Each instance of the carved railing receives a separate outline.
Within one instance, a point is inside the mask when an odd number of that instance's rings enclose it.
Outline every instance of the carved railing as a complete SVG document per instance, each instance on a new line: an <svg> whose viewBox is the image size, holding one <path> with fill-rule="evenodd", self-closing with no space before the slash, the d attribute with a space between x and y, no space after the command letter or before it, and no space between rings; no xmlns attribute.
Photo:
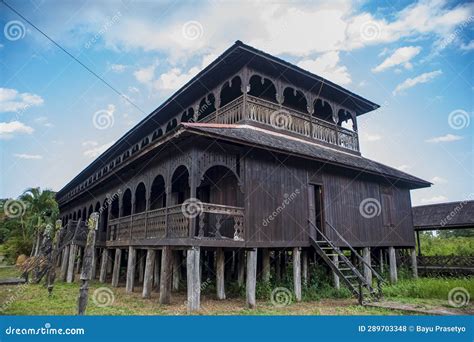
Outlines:
<svg viewBox="0 0 474 342"><path fill-rule="evenodd" d="M359 150L358 134L357 133L319 119L314 117L310 118L309 114L300 112L254 96L247 95L247 108L245 114L243 104L244 98L242 95L201 120L200 122L213 122L221 124L234 124L246 120L251 121L285 131L286 131L325 143L358 152Z"/></svg>
<svg viewBox="0 0 474 342"><path fill-rule="evenodd" d="M198 224L199 227L197 237L200 238L214 238L218 239L227 238L242 242L244 239L243 223L244 215L244 208L214 204L204 203L201 211L199 215Z"/></svg>
<svg viewBox="0 0 474 342"><path fill-rule="evenodd" d="M190 218L184 215L181 204L144 212L124 217L109 220L107 239L109 241L122 241L132 239L140 240L147 239L185 238L189 237ZM197 230L194 235L200 238L228 238L236 240L243 240L243 228L244 208L206 203L203 203L201 212L197 220Z"/></svg>

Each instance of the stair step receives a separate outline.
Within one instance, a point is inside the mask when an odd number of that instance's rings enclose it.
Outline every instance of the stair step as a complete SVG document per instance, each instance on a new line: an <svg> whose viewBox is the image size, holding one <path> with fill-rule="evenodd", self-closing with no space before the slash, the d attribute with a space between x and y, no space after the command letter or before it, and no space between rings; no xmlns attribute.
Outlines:
<svg viewBox="0 0 474 342"><path fill-rule="evenodd" d="M350 268L340 268L338 269L342 272L343 271L349 271L347 270L352 271L352 269Z"/></svg>

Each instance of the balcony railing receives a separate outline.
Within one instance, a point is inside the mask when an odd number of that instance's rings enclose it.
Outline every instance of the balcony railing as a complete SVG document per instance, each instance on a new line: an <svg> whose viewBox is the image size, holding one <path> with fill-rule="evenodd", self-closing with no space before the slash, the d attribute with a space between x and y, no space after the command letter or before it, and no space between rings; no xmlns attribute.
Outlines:
<svg viewBox="0 0 474 342"><path fill-rule="evenodd" d="M244 114L243 95L222 107L218 111L210 114L200 122L214 122L224 124L234 124L246 120L270 126L328 144L358 152L359 148L358 134L357 133L314 117L310 118L308 113L302 113L290 108L280 106L272 102L259 98L253 96L247 95L247 110Z"/></svg>
<svg viewBox="0 0 474 342"><path fill-rule="evenodd" d="M202 239L206 238L219 239L231 239L242 242L243 238L244 226L243 222L244 216L244 208L231 206L206 203L202 203L202 207L195 221L196 225L193 229L192 235L189 231L190 227L190 217L184 214L181 204L135 214L128 216L109 220L108 225L108 241L123 241L132 239L136 240L157 239L172 239L193 237Z"/></svg>

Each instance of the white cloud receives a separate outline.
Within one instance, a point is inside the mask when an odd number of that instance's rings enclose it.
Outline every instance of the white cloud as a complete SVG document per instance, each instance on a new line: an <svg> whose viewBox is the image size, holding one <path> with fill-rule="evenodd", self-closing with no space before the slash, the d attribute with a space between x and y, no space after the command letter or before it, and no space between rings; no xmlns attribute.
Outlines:
<svg viewBox="0 0 474 342"><path fill-rule="evenodd" d="M449 134L445 134L447 135L436 137L434 137L426 140L426 142L432 143L449 142L457 141L463 139L463 137L458 135Z"/></svg>
<svg viewBox="0 0 474 342"><path fill-rule="evenodd" d="M54 126L53 124L49 122L47 117L43 116L41 117L39 117L34 120L37 123L49 128Z"/></svg>
<svg viewBox="0 0 474 342"><path fill-rule="evenodd" d="M430 72L424 73L414 78L409 78L404 81L398 85L397 86L393 92L393 96L403 91L413 87L418 84L426 83L432 80L443 73L442 72L441 70L437 70Z"/></svg>
<svg viewBox="0 0 474 342"><path fill-rule="evenodd" d="M112 64L111 63L110 68L113 72L120 73L122 73L124 70L125 72L125 70L127 66L122 64Z"/></svg>
<svg viewBox="0 0 474 342"><path fill-rule="evenodd" d="M444 202L447 200L447 197L446 197L442 195L438 195L430 198L424 198L419 201L423 204L428 204Z"/></svg>
<svg viewBox="0 0 474 342"><path fill-rule="evenodd" d="M193 67L187 71L183 73L181 69L177 68L173 68L167 72L160 75L160 76L154 83L155 88L159 90L176 90L178 89L198 73L201 69L197 67Z"/></svg>
<svg viewBox="0 0 474 342"><path fill-rule="evenodd" d="M373 72L377 73L398 65L402 65L406 68L411 68L412 66L410 60L419 54L422 48L418 46L408 46L406 47L398 48L393 54L388 57L379 65L372 69Z"/></svg>
<svg viewBox="0 0 474 342"><path fill-rule="evenodd" d="M404 172L410 169L411 167L411 166L404 164L399 166L398 165L397 169Z"/></svg>
<svg viewBox="0 0 474 342"><path fill-rule="evenodd" d="M141 83L146 84L150 84L154 77L155 70L157 66L156 64L152 64L152 65L142 68L141 68L134 72L134 75L137 80Z"/></svg>
<svg viewBox="0 0 474 342"><path fill-rule="evenodd" d="M23 154L14 154L15 157L20 159L33 160L38 160L43 159L43 156L41 155Z"/></svg>
<svg viewBox="0 0 474 342"><path fill-rule="evenodd" d="M470 42L466 44L467 43L462 43L460 47L463 50L468 51L474 49L474 40L471 40Z"/></svg>
<svg viewBox="0 0 474 342"><path fill-rule="evenodd" d="M96 141L89 140L87 141L82 142L82 146L84 147L97 146L98 144L98 142Z"/></svg>
<svg viewBox="0 0 474 342"><path fill-rule="evenodd" d="M6 88L0 88L0 112L14 112L23 111L27 109L32 106L39 106L43 104L44 100L39 95L28 93L19 93L16 89Z"/></svg>
<svg viewBox="0 0 474 342"><path fill-rule="evenodd" d="M105 151L111 146L113 145L113 142L111 142L98 146L96 146L83 152L83 155L89 158L95 158L97 157Z"/></svg>
<svg viewBox="0 0 474 342"><path fill-rule="evenodd" d="M339 52L333 51L332 52L328 52L312 60L308 59L303 60L297 63L298 66L311 72L328 79L338 84L345 85L351 83L351 77L346 67L338 65L340 61Z"/></svg>
<svg viewBox="0 0 474 342"><path fill-rule="evenodd" d="M0 138L7 139L11 138L16 134L29 134L33 133L34 129L33 128L28 126L21 122L17 121L12 121L10 122L0 122Z"/></svg>
<svg viewBox="0 0 474 342"><path fill-rule="evenodd" d="M438 176L434 176L430 181L432 183L436 185L437 184L443 184L447 183L447 180L443 178Z"/></svg>
<svg viewBox="0 0 474 342"><path fill-rule="evenodd" d="M378 141L382 139L382 136L377 134L372 134L364 133L362 134L361 135L361 139L365 141L371 142L376 141Z"/></svg>

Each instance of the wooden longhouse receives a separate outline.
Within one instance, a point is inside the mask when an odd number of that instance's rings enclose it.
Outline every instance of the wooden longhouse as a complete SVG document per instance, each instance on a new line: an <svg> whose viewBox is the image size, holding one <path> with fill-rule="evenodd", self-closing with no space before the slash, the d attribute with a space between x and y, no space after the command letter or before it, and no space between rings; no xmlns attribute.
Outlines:
<svg viewBox="0 0 474 342"><path fill-rule="evenodd" d="M113 287L125 282L127 291L133 291L138 281L143 283L143 297L149 297L153 286L159 287L160 303L170 303L171 291L178 288L180 280L186 279L189 311L199 309L201 279L210 275L216 278L217 297L224 300L226 281L236 281L246 288L248 305L255 306L255 279L269 280L270 273L279 278L287 262L293 262L294 294L298 301L301 297L301 282L308 279L308 262L322 262L333 272L335 286L342 282L357 295L377 293L371 277L381 278L370 264L388 260L392 281L396 280L396 249L413 249L415 244L411 209L410 190L430 186L429 182L360 156L357 117L378 108L376 104L312 73L237 41L218 58L127 133L57 193L63 225L63 240L67 238L61 264L63 278L73 282L77 257L83 248L85 220L94 212L100 213L94 272L101 282L110 281ZM122 277L121 268L126 268L126 276Z"/></svg>

